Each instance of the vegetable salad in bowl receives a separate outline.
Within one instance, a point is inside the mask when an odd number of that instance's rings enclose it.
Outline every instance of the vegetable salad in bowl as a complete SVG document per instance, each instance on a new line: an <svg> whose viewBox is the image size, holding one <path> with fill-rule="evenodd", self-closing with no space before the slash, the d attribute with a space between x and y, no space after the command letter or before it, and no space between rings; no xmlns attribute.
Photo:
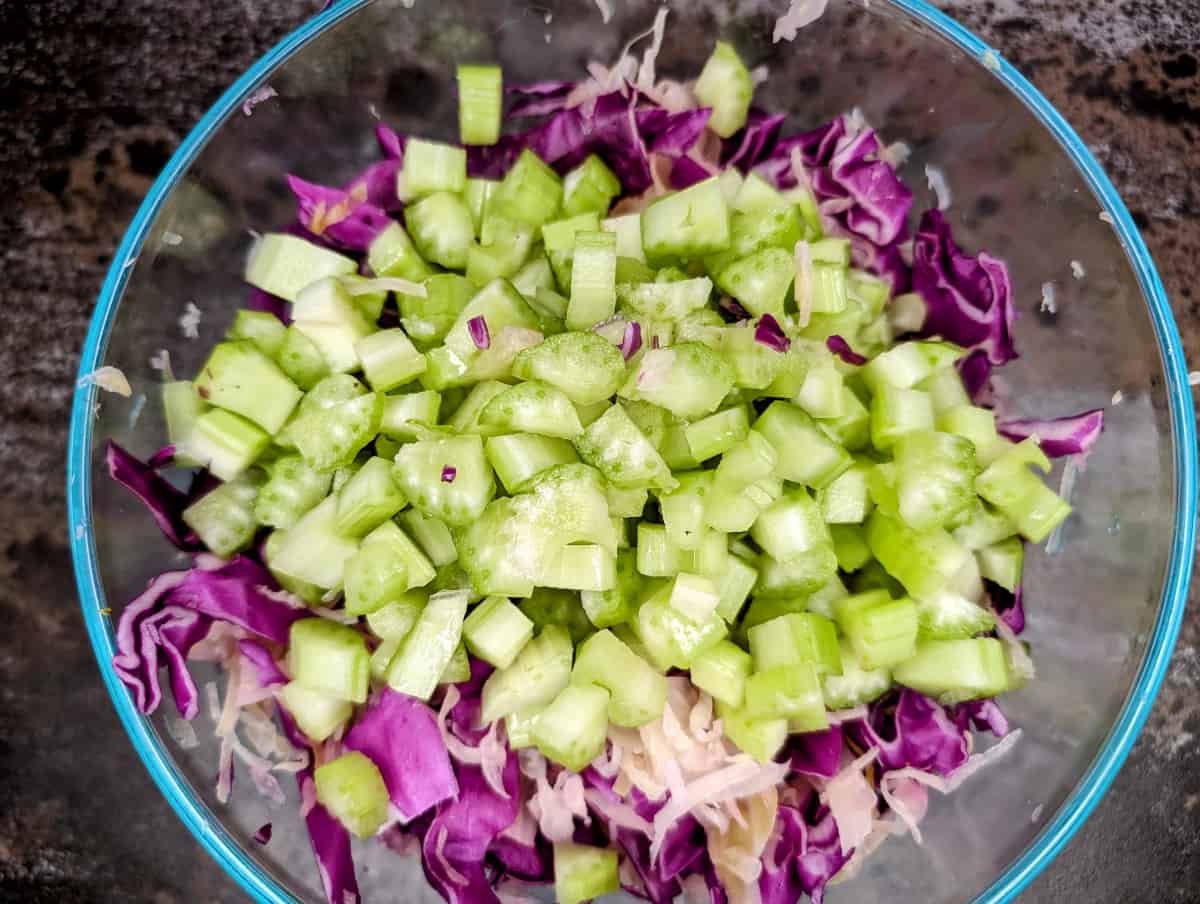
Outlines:
<svg viewBox="0 0 1200 904"><path fill-rule="evenodd" d="M732 47L720 42L693 83L655 77L666 12L660 12L640 59L629 52L578 81L507 85L494 65L459 66L459 146L377 127L382 159L343 188L287 176L298 217L258 242L245 268L250 298L197 374L163 383L168 442L145 463L110 442L109 473L141 500L192 567L159 575L120 614L114 667L143 713L162 705L162 670L183 721L211 710L221 739L217 798L229 800L237 762L258 792L282 800L277 774L294 773L323 886L331 904L359 901L350 836L418 853L430 886L456 904L546 896L571 904L621 890L651 901L821 902L827 883L848 879L888 836L919 832L931 789L946 795L1020 740L996 699L1036 678L1024 644L1024 544L1047 542L1072 510L1041 478L1053 456L1087 453L1103 430L1098 410L1047 422L999 418L991 389L992 370L1014 359L1012 290L1004 261L959 247L941 210L917 212L894 167L900 156L854 110L802 134L783 135L785 117L753 106L754 78ZM188 660L219 662L229 679L200 693Z"/></svg>

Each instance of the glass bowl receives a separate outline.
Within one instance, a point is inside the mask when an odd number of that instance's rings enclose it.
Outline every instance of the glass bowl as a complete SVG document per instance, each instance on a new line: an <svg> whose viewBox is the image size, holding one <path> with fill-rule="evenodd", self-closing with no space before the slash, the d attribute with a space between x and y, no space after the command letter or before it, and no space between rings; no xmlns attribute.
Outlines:
<svg viewBox="0 0 1200 904"><path fill-rule="evenodd" d="M916 209L934 205L922 171L927 162L941 167L954 196L949 214L960 242L1008 260L1020 313L1015 335L1022 357L1001 372L1007 404L1023 416L1054 416L1106 406L1106 431L1074 482L1074 514L1053 554L1037 548L1027 562L1028 639L1040 679L1004 700L1007 714L1025 735L1006 760L930 806L923 847L906 838L888 841L854 882L830 888L829 899L905 902L1002 901L1013 897L1053 857L1100 799L1134 742L1165 672L1182 614L1195 539L1196 465L1194 415L1181 346L1161 282L1125 206L1077 134L1029 83L973 35L919 0L837 2L792 42L772 43L773 21L787 9L785 0L681 0L675 3L658 63L661 74L688 77L697 73L718 34L734 42L751 65L766 65L771 75L756 96L762 107L791 114L784 134L814 125L857 105L888 140L904 139L914 151L901 173L917 193ZM166 432L158 405L142 405L160 380L149 359L166 347L178 372L191 374L247 296L239 275L253 234L291 220L295 209L282 177L288 172L339 185L377 157L372 131L377 115L401 131L451 139L457 134L453 71L457 61L498 61L512 82L577 77L589 60L610 61L655 15L652 2L625 2L608 25L588 0L418 0L347 0L322 13L271 50L216 103L170 160L129 227L104 284L82 355L81 376L109 363L128 374L135 396L126 401L82 383L73 401L68 472L72 548L86 625L112 699L140 756L170 803L209 852L259 901L321 901L320 885L294 801L273 812L246 786L225 807L215 802L216 742L201 724L199 745L187 750L173 740L163 716L142 717L112 670L114 614L155 574L180 563L134 500L106 478L102 458L108 436L142 456L160 445ZM361 845L355 853L366 901L433 899L416 864L375 845ZM199 340L184 340L177 321L190 301L202 312ZM1057 312L1041 310L1041 285L1056 282ZM272 821L274 840L264 848L249 841L256 827ZM246 103L268 84L275 95L254 107ZM1072 278L1075 260L1087 275Z"/></svg>

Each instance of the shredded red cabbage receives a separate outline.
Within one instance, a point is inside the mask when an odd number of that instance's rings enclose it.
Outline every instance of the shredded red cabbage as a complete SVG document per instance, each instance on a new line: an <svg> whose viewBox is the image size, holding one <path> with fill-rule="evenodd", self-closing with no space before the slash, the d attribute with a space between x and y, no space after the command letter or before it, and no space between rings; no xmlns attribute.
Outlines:
<svg viewBox="0 0 1200 904"><path fill-rule="evenodd" d="M174 545L184 551L198 551L201 547L198 539L182 518L183 509L195 501L195 497L176 488L157 472L167 463L156 455L150 463L141 461L111 440L106 445L105 459L110 476L136 496L150 513L166 538Z"/></svg>
<svg viewBox="0 0 1200 904"><path fill-rule="evenodd" d="M865 365L869 359L855 352L845 338L839 335L832 335L827 338L826 343L827 348L847 364L858 366Z"/></svg>
<svg viewBox="0 0 1200 904"><path fill-rule="evenodd" d="M1102 409L1096 409L1078 415L1050 420L1010 420L999 422L996 427L1001 435L1018 442L1030 437L1036 437L1039 446L1049 457L1062 457L1075 454L1085 454L1093 448L1103 429L1104 413Z"/></svg>
<svg viewBox="0 0 1200 904"><path fill-rule="evenodd" d="M755 333L755 341L779 353L785 353L789 350L791 342L774 316L768 313L761 316L756 326Z"/></svg>

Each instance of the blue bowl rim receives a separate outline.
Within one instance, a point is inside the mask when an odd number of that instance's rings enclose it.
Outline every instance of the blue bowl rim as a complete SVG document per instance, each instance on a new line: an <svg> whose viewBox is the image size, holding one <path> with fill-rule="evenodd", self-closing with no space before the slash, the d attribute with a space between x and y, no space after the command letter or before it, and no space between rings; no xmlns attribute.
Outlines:
<svg viewBox="0 0 1200 904"><path fill-rule="evenodd" d="M1195 412L1181 340L1163 286L1146 247L1123 201L1083 141L1042 94L983 40L922 0L888 0L891 4L932 29L985 66L1023 102L1060 143L1113 220L1113 227L1128 253L1149 308L1163 361L1173 433L1176 509L1173 544L1163 586L1159 614L1150 643L1130 693L1098 756L1043 830L976 901L996 904L1012 900L1056 855L1092 812L1118 773L1145 722L1169 664L1186 603L1196 537L1197 465ZM91 478L92 412L98 389L83 379L100 365L129 272L165 199L212 135L277 66L310 41L372 1L341 0L297 28L261 58L219 98L185 139L154 183L125 234L104 281L83 349L69 432L67 487L71 551L85 624L107 688L121 720L147 770L179 817L205 848L255 900L269 904L295 904L295 899L276 883L231 834L211 820L206 806L194 796L146 717L140 714L112 667L114 637L110 619L102 609L104 601L91 522Z"/></svg>

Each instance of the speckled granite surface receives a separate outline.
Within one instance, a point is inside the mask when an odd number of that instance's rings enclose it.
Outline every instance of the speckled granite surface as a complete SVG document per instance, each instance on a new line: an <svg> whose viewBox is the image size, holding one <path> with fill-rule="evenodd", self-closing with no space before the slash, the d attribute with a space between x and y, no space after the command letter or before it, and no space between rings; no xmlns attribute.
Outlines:
<svg viewBox="0 0 1200 904"><path fill-rule="evenodd" d="M78 901L234 902L245 898L178 823L135 758L98 680L76 603L66 543L62 445L77 356L94 298L119 236L161 164L201 113L254 58L319 5L315 2L96 0L0 1L0 253L3 257L0 311L0 901ZM1093 147L1128 202L1159 264L1192 362L1200 362L1200 300L1193 287L1200 246L1197 188L1192 175L1200 124L1200 13L1190 0L1002 0L941 3L996 46L1042 89ZM1200 902L1200 615L1195 588L1172 668L1143 737L1096 814L1025 895L1025 900Z"/></svg>

